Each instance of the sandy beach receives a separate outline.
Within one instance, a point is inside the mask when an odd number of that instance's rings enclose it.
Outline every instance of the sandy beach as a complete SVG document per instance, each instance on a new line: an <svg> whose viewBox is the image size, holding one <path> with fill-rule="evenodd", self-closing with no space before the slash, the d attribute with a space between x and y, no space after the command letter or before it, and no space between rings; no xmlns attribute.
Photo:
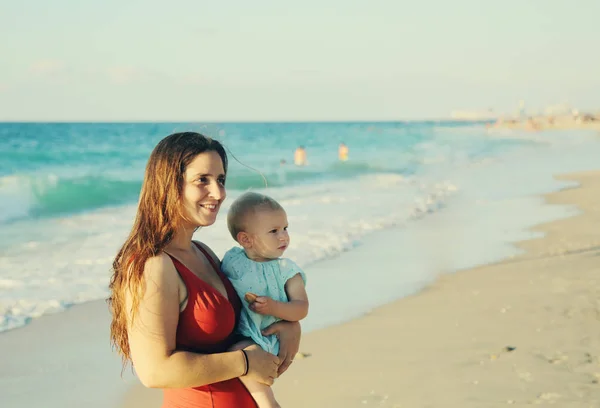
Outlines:
<svg viewBox="0 0 600 408"><path fill-rule="evenodd" d="M442 276L418 293L376 309L367 315L349 322L308 333L303 338L301 352L292 368L276 382L275 391L283 407L485 407L545 405L564 407L596 407L600 405L600 331L599 272L600 236L597 231L600 220L600 171L558 177L582 183L580 187L570 188L544 196L550 204L575 205L582 211L579 215L537 226L535 230L545 233L545 237L518 243L525 253L498 263ZM160 407L160 392L135 386L127 395L122 408ZM384 260L398 250L390 241L386 247L379 242L364 250ZM372 267L378 267L378 259L372 259ZM357 290L352 296L362 296Z"/></svg>

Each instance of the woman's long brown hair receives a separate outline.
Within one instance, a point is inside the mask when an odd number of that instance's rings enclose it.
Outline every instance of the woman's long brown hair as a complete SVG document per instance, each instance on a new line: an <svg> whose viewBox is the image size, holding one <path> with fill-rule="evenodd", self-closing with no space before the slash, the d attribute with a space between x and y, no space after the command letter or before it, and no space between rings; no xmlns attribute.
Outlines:
<svg viewBox="0 0 600 408"><path fill-rule="evenodd" d="M128 337L128 329L132 324L145 290L142 278L146 260L161 253L172 240L178 225L182 221L181 201L185 171L190 162L199 154L212 151L217 152L221 158L225 172L227 172L227 155L221 143L198 133L189 132L171 134L160 141L151 154L147 164L140 194L136 217L131 232L114 259L112 267L112 275L109 286L110 296L107 300L112 316L110 335L112 344L122 356L124 368L131 359ZM125 300L128 291L132 301L130 310L126 310Z"/></svg>

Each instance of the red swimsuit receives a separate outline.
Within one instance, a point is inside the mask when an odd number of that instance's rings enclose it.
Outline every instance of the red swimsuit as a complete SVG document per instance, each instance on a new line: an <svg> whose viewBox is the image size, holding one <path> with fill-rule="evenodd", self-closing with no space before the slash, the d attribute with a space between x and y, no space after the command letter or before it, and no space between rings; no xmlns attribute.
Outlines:
<svg viewBox="0 0 600 408"><path fill-rule="evenodd" d="M224 352L235 342L234 331L240 311L241 303L231 283L224 275L214 260L200 245L195 244L210 262L223 282L226 289L229 300L213 287L195 275L181 263L171 256L175 266L185 284L188 294L187 304L184 310L180 313L176 336L177 350L187 350L205 354ZM258 408L247 390L238 378L194 388L164 389L164 397L163 408Z"/></svg>

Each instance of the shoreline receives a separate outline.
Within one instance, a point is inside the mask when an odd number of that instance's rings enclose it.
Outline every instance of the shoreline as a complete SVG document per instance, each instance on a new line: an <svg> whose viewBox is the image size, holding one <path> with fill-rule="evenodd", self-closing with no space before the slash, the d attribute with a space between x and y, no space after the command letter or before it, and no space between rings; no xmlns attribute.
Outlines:
<svg viewBox="0 0 600 408"><path fill-rule="evenodd" d="M558 294L570 296L568 278L563 276L565 267L575 257L588 272L596 260L589 256L600 249L600 238L594 236L594 224L589 217L600 220L600 211L590 198L600 194L600 171L555 176L558 180L578 182L578 186L566 187L542 196L546 205L577 206L579 213L529 228L544 235L511 244L525 252L497 262L435 276L421 288L345 322L329 325L304 335L298 361L273 387L282 406L294 408L307 406L342 407L376 406L397 407L442 406L446 407L523 405L553 403L564 399L564 389L553 391L555 374L545 365L558 366L571 357L569 352L557 347L545 336L556 334L562 343L570 346L568 333L553 331L554 322L547 311L533 307L521 298L530 295L544 298L541 304L552 304L549 295L535 287L551 285ZM160 407L161 390L149 390L136 383L127 392L121 408ZM579 382L584 392L600 401L600 391L593 391L596 368L589 366ZM549 272L539 273L538 268L562 275L547 282ZM542 371L543 387L536 387L537 374L536 370ZM517 323L519 329L507 336L505 332L511 332L511 323ZM600 339L600 329L590 328L596 337ZM566 230L570 239L561 239ZM395 249L388 245L387 250L392 254ZM539 324L530 314L543 320ZM526 277L519 271L527 269Z"/></svg>

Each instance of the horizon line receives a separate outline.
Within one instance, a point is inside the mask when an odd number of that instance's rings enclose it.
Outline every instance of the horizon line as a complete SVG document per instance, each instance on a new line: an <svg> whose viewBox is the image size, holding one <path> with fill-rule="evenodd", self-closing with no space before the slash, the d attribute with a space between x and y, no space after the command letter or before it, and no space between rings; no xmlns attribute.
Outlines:
<svg viewBox="0 0 600 408"><path fill-rule="evenodd" d="M138 120L133 119L129 120L92 120L88 119L82 120L39 120L35 119L29 120L8 120L0 119L0 124L17 124L21 123L38 124L67 124L71 123L90 124L138 124L151 123L160 124L185 123L196 124L200 123L221 124L265 124L270 123L274 124L299 123L399 123L404 122L408 123L413 122L466 122L470 123L477 122L488 122L496 119L490 118L471 119L463 118L441 117L433 118L393 119L361 119L343 120L345 119L313 120L307 119L293 120L289 119L285 120Z"/></svg>

